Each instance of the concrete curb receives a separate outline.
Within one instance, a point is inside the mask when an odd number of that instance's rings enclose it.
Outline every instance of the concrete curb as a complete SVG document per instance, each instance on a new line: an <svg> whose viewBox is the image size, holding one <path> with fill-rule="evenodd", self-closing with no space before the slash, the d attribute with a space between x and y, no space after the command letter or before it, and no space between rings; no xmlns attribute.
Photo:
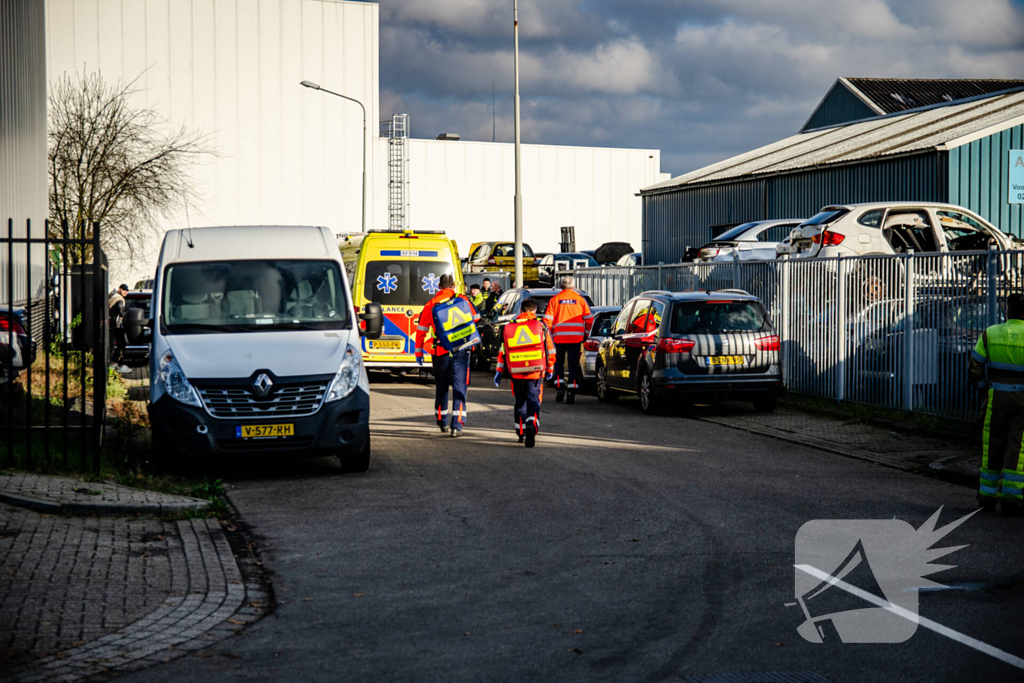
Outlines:
<svg viewBox="0 0 1024 683"><path fill-rule="evenodd" d="M921 474L965 487L978 488L978 477L950 470L940 463L936 462L930 463L926 471L918 467L902 467L894 463L871 457L863 452L845 448L826 441L799 437L791 433L766 427L759 427L752 425L741 426L729 421L708 417L695 416L695 419L774 438L784 441L814 448L905 472Z"/></svg>
<svg viewBox="0 0 1024 683"><path fill-rule="evenodd" d="M5 493L0 493L0 502L48 514L63 514L75 516L105 515L122 516L131 516L139 514L161 515L203 510L211 504L206 501L180 501L160 503L61 503Z"/></svg>

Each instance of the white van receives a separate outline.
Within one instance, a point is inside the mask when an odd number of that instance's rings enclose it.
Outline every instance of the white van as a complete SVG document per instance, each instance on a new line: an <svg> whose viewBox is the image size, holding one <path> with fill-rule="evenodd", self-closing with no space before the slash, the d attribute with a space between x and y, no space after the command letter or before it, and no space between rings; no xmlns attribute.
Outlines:
<svg viewBox="0 0 1024 683"><path fill-rule="evenodd" d="M367 304L357 320L339 249L330 229L315 227L238 226L168 231L160 253L148 319L143 309L129 309L126 324L129 340L142 338L146 328L151 329L151 389L149 409L155 458L166 461L206 454L337 455L345 471L366 471L370 460L369 387L361 356L360 336L379 337L383 318L379 304Z"/></svg>

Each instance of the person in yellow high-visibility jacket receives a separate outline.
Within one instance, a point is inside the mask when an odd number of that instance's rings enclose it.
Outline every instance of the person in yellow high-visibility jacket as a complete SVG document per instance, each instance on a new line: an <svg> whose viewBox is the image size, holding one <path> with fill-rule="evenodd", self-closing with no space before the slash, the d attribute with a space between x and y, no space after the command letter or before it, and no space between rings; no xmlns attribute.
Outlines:
<svg viewBox="0 0 1024 683"><path fill-rule="evenodd" d="M993 509L998 502L1000 513L1010 515L1020 514L1024 501L1024 294L1012 294L1007 299L1007 322L987 328L970 356L969 380L986 395L983 428L983 451L980 473L978 501L984 507Z"/></svg>

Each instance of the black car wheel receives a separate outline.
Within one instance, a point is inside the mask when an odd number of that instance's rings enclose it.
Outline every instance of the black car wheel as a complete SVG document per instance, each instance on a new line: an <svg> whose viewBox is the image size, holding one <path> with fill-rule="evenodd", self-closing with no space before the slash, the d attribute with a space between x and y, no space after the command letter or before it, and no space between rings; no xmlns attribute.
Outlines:
<svg viewBox="0 0 1024 683"><path fill-rule="evenodd" d="M349 453L338 455L343 473L361 473L366 472L369 468L371 452L371 440L368 434L365 445L361 452L348 454Z"/></svg>
<svg viewBox="0 0 1024 683"><path fill-rule="evenodd" d="M654 394L654 389L650 374L647 370L642 370L639 377L637 389L642 411L649 416L660 413L660 405L657 398Z"/></svg>
<svg viewBox="0 0 1024 683"><path fill-rule="evenodd" d="M608 386L605 367L602 365L598 365L596 376L596 391L599 401L606 403L611 403L617 401L618 394Z"/></svg>

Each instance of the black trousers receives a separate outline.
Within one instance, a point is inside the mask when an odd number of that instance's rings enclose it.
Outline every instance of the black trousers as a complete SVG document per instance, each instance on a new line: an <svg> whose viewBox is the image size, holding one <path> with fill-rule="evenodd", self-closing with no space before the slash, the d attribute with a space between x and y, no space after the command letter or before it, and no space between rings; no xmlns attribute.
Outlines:
<svg viewBox="0 0 1024 683"><path fill-rule="evenodd" d="M512 377L512 388L515 399L514 417L516 425L517 434L522 435L531 431L536 434L539 430L539 418L543 389L543 379L519 379Z"/></svg>
<svg viewBox="0 0 1024 683"><path fill-rule="evenodd" d="M580 359L582 341L573 343L556 343L556 360L554 370L556 388L560 390L567 388L574 395L578 389L581 372ZM568 359L568 377L564 371L567 357Z"/></svg>
<svg viewBox="0 0 1024 683"><path fill-rule="evenodd" d="M449 388L453 392L451 423L452 429L461 430L465 424L467 395L470 378L470 350L466 350L435 356L432 361L435 383L435 412L438 424L447 424L449 413Z"/></svg>

